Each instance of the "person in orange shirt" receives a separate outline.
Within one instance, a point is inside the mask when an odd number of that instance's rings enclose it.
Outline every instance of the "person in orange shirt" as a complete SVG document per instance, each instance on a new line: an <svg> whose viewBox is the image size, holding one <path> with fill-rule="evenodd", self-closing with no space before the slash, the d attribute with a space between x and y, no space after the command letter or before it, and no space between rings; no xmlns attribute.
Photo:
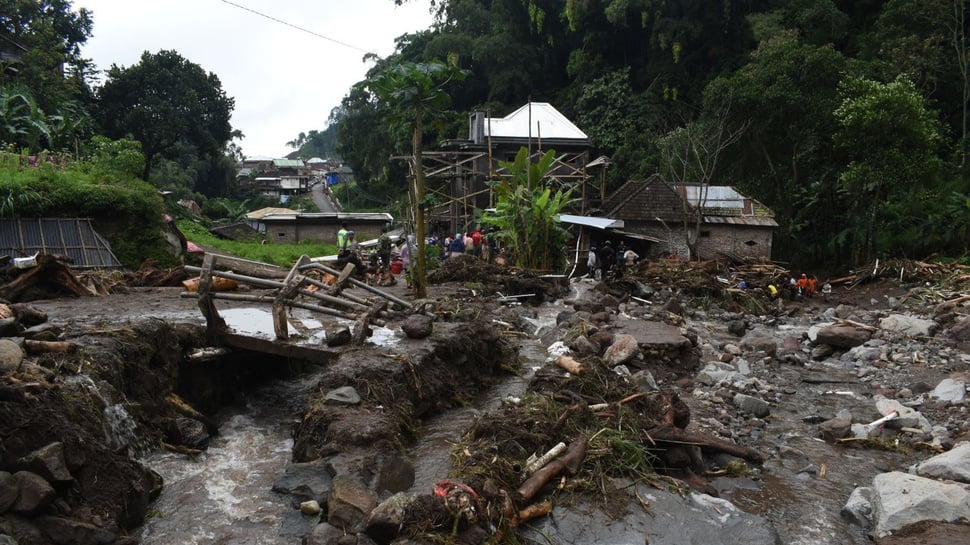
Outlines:
<svg viewBox="0 0 970 545"><path fill-rule="evenodd" d="M798 280L796 282L796 287L797 295L802 296L806 294L808 287L808 279L806 274L802 273Z"/></svg>
<svg viewBox="0 0 970 545"><path fill-rule="evenodd" d="M817 279L815 275L807 279L806 293L808 297L812 297L816 291L817 287Z"/></svg>

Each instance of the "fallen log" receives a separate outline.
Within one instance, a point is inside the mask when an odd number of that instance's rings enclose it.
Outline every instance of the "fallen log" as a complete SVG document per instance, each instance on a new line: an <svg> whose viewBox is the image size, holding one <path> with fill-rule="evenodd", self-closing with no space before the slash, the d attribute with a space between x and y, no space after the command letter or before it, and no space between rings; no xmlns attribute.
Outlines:
<svg viewBox="0 0 970 545"><path fill-rule="evenodd" d="M664 443L693 445L707 451L722 452L756 463L762 463L765 457L757 450L742 446L705 434L688 432L679 428L667 426L656 426L646 432L655 443Z"/></svg>
<svg viewBox="0 0 970 545"><path fill-rule="evenodd" d="M587 442L585 435L581 435L569 445L565 454L537 471L528 478L522 484L515 492L513 496L517 505L527 505L537 493L550 481L561 473L572 475L576 473L586 456Z"/></svg>
<svg viewBox="0 0 970 545"><path fill-rule="evenodd" d="M78 345L72 342L60 341L47 341L33 340L25 339L24 345L28 353L32 354L55 353L72 353L78 350Z"/></svg>

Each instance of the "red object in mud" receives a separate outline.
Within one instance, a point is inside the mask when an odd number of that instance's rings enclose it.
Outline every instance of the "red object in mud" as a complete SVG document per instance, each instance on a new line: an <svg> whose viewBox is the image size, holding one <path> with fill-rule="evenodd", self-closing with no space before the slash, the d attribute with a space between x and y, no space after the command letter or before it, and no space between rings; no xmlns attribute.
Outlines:
<svg viewBox="0 0 970 545"><path fill-rule="evenodd" d="M440 497L444 498L450 489L454 488L458 488L466 492L473 498L478 499L478 494L469 486L460 482L446 479L435 484L434 489L434 494Z"/></svg>
<svg viewBox="0 0 970 545"><path fill-rule="evenodd" d="M401 273L403 269L403 262L396 260L390 263L390 269L391 273L396 275Z"/></svg>

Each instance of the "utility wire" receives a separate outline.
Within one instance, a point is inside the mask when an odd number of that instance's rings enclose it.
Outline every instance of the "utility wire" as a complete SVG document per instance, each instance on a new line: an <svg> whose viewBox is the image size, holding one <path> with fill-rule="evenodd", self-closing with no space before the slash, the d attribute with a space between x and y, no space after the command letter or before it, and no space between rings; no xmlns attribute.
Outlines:
<svg viewBox="0 0 970 545"><path fill-rule="evenodd" d="M340 41L288 22L272 16L228 0L221 0L222 2L257 15L295 29L312 35L334 43L367 54L371 52L353 45Z"/></svg>

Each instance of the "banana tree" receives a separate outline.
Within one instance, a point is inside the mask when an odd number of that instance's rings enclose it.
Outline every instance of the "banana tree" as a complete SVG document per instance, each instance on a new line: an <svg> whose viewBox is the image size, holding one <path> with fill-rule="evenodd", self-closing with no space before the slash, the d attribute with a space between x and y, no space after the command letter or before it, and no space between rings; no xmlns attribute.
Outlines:
<svg viewBox="0 0 970 545"><path fill-rule="evenodd" d="M570 234L560 225L559 216L564 208L572 202L570 191L560 187L550 173L556 161L554 151L549 151L532 164L527 148L521 148L513 162L500 162L501 166L508 171L509 175L493 183L496 199L496 211L483 215L483 221L498 228L497 238L511 253L516 266L531 269L549 271L561 267L565 261L564 248Z"/></svg>

